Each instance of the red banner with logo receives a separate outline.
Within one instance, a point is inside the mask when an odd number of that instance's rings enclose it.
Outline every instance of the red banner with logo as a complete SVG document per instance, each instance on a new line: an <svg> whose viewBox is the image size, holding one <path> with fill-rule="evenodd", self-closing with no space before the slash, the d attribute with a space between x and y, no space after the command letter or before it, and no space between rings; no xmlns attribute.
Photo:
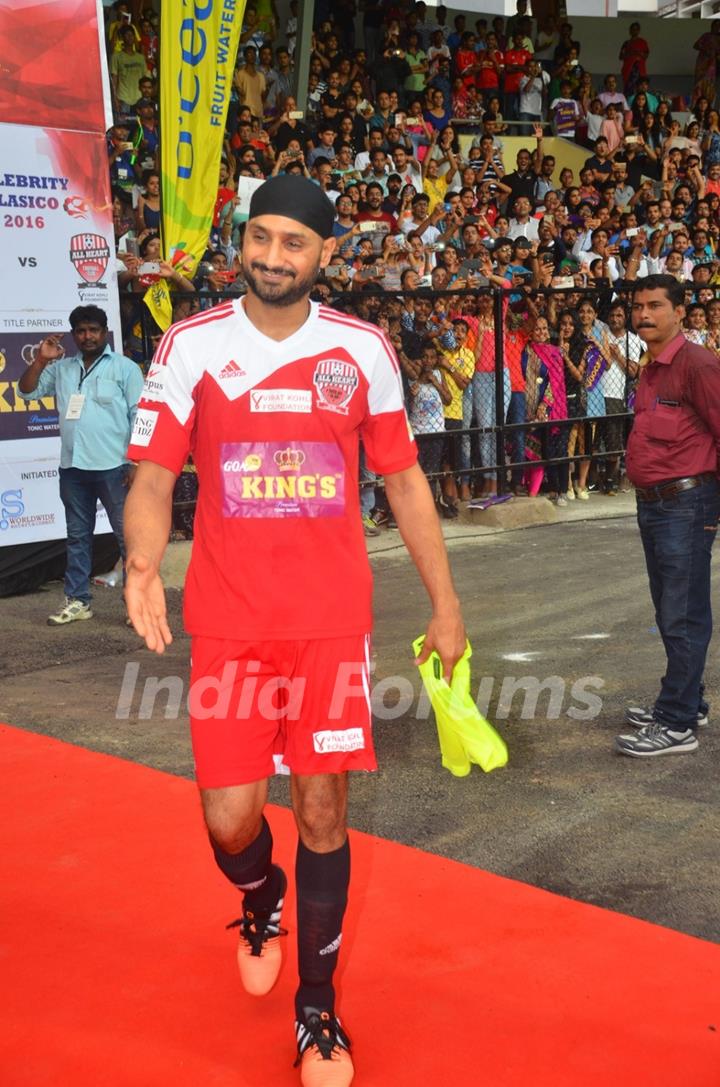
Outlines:
<svg viewBox="0 0 720 1087"><path fill-rule="evenodd" d="M0 0L0 122L98 132L105 131L105 125L96 1L90 0Z"/></svg>

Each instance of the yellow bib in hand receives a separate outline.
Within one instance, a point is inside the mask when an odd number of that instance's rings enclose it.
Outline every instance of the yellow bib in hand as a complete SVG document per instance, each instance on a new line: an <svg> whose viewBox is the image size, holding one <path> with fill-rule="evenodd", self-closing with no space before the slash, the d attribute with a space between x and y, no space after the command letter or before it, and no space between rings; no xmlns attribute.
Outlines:
<svg viewBox="0 0 720 1087"><path fill-rule="evenodd" d="M465 652L454 668L450 686L442 677L442 664L437 653L433 652L428 659L418 668L435 713L443 766L455 776L467 776L473 762L487 772L505 765L509 759L506 744L493 727L479 712L470 695L470 660L472 649L468 640ZM424 642L424 635L412 642L415 656L419 656Z"/></svg>

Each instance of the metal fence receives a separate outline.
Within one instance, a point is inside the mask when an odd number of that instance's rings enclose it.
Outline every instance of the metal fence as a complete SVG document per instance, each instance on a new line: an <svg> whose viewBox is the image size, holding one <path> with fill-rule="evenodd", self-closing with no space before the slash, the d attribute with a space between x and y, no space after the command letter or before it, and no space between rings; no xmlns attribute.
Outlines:
<svg viewBox="0 0 720 1087"><path fill-rule="evenodd" d="M451 470L468 481L494 477L499 494L517 487L527 470L553 469L593 459L601 464L622 459L631 422L636 363L640 353L630 327L630 293L620 294L605 286L568 290L483 288L472 290L383 291L373 288L333 296L332 306L384 327L401 359L410 417L423 461L423 446L436 442L436 435L424 433L414 414L411 363L418 361L428 340L438 343L440 369L450 369L458 356L455 331L459 322L466 322L476 370L462 394L462 425L448 427L444 464L427 474L436 479ZM564 351L575 357L577 370L595 363L593 390L571 378L567 362L557 348L559 325L572 322L574 331ZM622 308L622 331L614 334L604 325L608 310ZM544 322L543 344L540 348L532 332ZM460 464L446 452L460 441ZM581 317L588 323L588 303L595 316L584 332ZM551 361L563 370L553 375L546 364ZM541 396L534 395L536 382L541 384ZM608 347L615 347L616 356L609 354Z"/></svg>
<svg viewBox="0 0 720 1087"><path fill-rule="evenodd" d="M582 483L592 461L595 473L618 476L632 420L632 406L642 345L631 329L631 303L635 283L613 287L602 281L593 286L569 288L485 287L459 290L385 289L369 284L339 293L330 279L318 282L316 295L331 306L382 327L392 342L400 360L409 417L417 440L421 464L434 486L449 475L469 491L489 486L501 494L527 486L532 495L542 485L559 495L570 489L569 471ZM190 293L176 298L177 319L240 295L238 291ZM142 306L139 320L143 357L149 360L159 332ZM429 385L428 370L441 376L440 385L453 397L437 418L437 398L422 387ZM178 502L186 521L194 500L187 495ZM462 389L455 373L464 367L471 375ZM430 430L423 426L432 417L433 399L435 414Z"/></svg>

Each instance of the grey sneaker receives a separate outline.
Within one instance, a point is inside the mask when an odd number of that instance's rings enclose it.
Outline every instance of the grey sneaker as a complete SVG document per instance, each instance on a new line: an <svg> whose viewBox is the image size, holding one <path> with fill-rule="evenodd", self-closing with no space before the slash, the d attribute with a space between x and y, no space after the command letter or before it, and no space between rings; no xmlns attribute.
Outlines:
<svg viewBox="0 0 720 1087"><path fill-rule="evenodd" d="M653 720L653 712L649 707L637 706L630 706L626 709L625 716L626 722L633 727L640 728L652 724ZM708 715L698 711L697 718L697 726L706 726L709 720Z"/></svg>
<svg viewBox="0 0 720 1087"><path fill-rule="evenodd" d="M698 740L694 730L675 731L654 720L651 724L643 726L637 733L619 735L615 740L615 746L619 753L632 757L651 757L665 755L690 753L698 749Z"/></svg>
<svg viewBox="0 0 720 1087"><path fill-rule="evenodd" d="M93 617L93 613L89 605L77 599L71 599L66 597L63 607L58 611L48 617L47 621L48 625L64 625L75 621L91 619Z"/></svg>
<svg viewBox="0 0 720 1087"><path fill-rule="evenodd" d="M376 537L380 535L381 531L379 527L372 518L371 516L367 515L362 517L362 521L365 537Z"/></svg>

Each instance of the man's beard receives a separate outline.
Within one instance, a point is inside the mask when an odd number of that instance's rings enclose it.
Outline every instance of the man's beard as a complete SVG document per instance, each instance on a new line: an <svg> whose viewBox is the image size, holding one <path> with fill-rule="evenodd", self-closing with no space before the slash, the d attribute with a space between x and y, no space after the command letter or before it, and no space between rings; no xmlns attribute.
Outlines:
<svg viewBox="0 0 720 1087"><path fill-rule="evenodd" d="M303 278L297 278L297 274L283 269L269 269L268 266L256 261L249 267L243 260L243 274L249 288L264 304L279 307L286 307L292 305L301 300L309 294L317 279L320 268L319 262L312 272ZM274 284L267 284L260 281L253 273L253 269L259 271L277 271L282 273L284 281Z"/></svg>

